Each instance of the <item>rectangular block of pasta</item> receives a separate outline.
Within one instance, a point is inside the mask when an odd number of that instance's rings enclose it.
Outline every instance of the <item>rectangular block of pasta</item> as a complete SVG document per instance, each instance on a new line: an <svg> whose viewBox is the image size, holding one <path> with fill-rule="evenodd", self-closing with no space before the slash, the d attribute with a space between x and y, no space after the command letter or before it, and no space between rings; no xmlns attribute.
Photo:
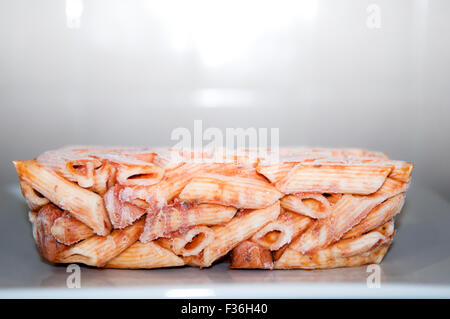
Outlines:
<svg viewBox="0 0 450 319"><path fill-rule="evenodd" d="M208 267L217 262L229 260L232 268L283 269L307 269L355 266L381 262L395 235L394 218L402 208L410 181L413 164L389 159L385 154L358 149L293 148L279 150L278 162L242 149L237 156L224 155L216 150L202 153L200 157L190 152L168 149L74 146L46 152L32 160L14 161L23 195L30 209L29 216L38 250L43 257L54 263L83 263L92 266L110 268L137 268L144 269L183 266Z"/></svg>

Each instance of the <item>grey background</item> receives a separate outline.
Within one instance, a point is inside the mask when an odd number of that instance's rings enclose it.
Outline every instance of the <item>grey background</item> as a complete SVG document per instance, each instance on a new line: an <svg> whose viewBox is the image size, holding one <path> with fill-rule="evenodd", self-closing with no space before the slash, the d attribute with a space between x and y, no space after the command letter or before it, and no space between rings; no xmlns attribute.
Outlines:
<svg viewBox="0 0 450 319"><path fill-rule="evenodd" d="M173 129L180 126L192 129L194 119L202 119L205 127L279 127L281 145L355 146L385 151L393 158L413 161L416 166L414 177L415 183L430 187L448 200L450 193L450 124L450 87L449 0L348 1L276 1L277 5L264 1L239 2L173 1L117 1L95 0L85 1L79 30L67 28L65 1L1 0L0 5L0 175L3 186L17 181L10 160L31 158L46 150L69 144L102 144L173 145L169 135ZM367 5L377 3L381 10L381 29L369 29L366 25Z"/></svg>

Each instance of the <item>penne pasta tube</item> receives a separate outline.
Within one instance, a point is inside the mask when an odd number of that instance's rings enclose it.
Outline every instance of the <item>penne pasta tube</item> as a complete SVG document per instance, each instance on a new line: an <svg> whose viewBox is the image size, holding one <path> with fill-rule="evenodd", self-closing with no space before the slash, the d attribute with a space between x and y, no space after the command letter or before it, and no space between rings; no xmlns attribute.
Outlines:
<svg viewBox="0 0 450 319"><path fill-rule="evenodd" d="M292 242L290 248L305 253L311 253L316 250L323 248L338 240L348 231L362 220L379 204L389 198L406 191L409 185L392 179L388 178L381 188L374 194L367 196L350 195L346 194L333 206L330 214L327 218L318 220L298 238Z"/></svg>
<svg viewBox="0 0 450 319"><path fill-rule="evenodd" d="M257 164L260 159L260 155L270 156L270 149L239 149L235 150L224 148L218 148L214 149L211 149L211 154L208 156L214 161L222 163L231 163L239 165L253 166L257 165Z"/></svg>
<svg viewBox="0 0 450 319"><path fill-rule="evenodd" d="M409 182L403 182L399 181L389 178L388 177L380 189L375 193L368 196L366 197L371 200L376 198L379 199L386 199L407 191L409 187Z"/></svg>
<svg viewBox="0 0 450 319"><path fill-rule="evenodd" d="M327 196L325 196L332 207L335 204L342 198L343 194L340 194L335 193L331 194L324 194Z"/></svg>
<svg viewBox="0 0 450 319"><path fill-rule="evenodd" d="M179 168L169 172L166 179L159 186L158 191L162 193L166 202L171 200L180 193L193 177L209 168L214 167L210 164L202 166L196 163L187 163Z"/></svg>
<svg viewBox="0 0 450 319"><path fill-rule="evenodd" d="M394 232L394 224L392 220L381 226L380 227L357 238L343 239L325 248L318 251L321 256L326 258L335 257L348 257L361 254L366 252L378 245L381 245L390 242L392 236Z"/></svg>
<svg viewBox="0 0 450 319"><path fill-rule="evenodd" d="M162 178L164 173L163 169L157 166L152 164L140 165L132 165L128 164L119 164L117 167L117 173L116 177L119 184L124 185L133 186L138 185L143 186L152 185L158 183Z"/></svg>
<svg viewBox="0 0 450 319"><path fill-rule="evenodd" d="M249 238L261 227L277 218L280 212L279 200L276 203L266 208L249 211L245 211L224 225L213 227L214 233L214 241L207 246L196 260L196 263L204 267L209 267L213 262L227 253L241 242Z"/></svg>
<svg viewBox="0 0 450 319"><path fill-rule="evenodd" d="M173 236L169 239L165 238L158 239L158 244L174 252L175 254L184 256L184 257L197 255L209 244L214 240L214 233L209 227L203 226L196 226L186 231Z"/></svg>
<svg viewBox="0 0 450 319"><path fill-rule="evenodd" d="M252 236L252 241L266 249L272 250L278 250L283 246L291 242L291 240L297 236L307 228L312 221L309 217L304 216L288 211L283 211L275 221L270 222L263 227Z"/></svg>
<svg viewBox="0 0 450 319"><path fill-rule="evenodd" d="M191 180L179 195L180 199L188 201L196 201L206 203L213 203L228 206L233 206L239 208L256 209L270 206L283 195L268 183L260 180L247 178L223 176L223 175L210 174L196 177Z"/></svg>
<svg viewBox="0 0 450 319"><path fill-rule="evenodd" d="M309 193L297 193L299 194L288 195L283 197L280 201L282 207L291 211L317 219L327 217L331 210L331 206L327 198L321 194Z"/></svg>
<svg viewBox="0 0 450 319"><path fill-rule="evenodd" d="M249 164L224 163L223 163L214 168L213 173L218 175L222 175L230 177L237 177L248 178L262 181L267 183L267 179L263 175L259 174L253 166Z"/></svg>
<svg viewBox="0 0 450 319"><path fill-rule="evenodd" d="M127 158L131 158L135 160L137 160L141 162L150 163L154 164L155 157L158 155L155 153L150 149L144 149L146 148L142 149L138 149L134 151L129 151L120 153L120 155L125 157Z"/></svg>
<svg viewBox="0 0 450 319"><path fill-rule="evenodd" d="M52 262L56 262L57 255L62 251L68 247L62 244L57 242L51 233L51 228L54 222L64 214L60 209L51 204L46 204L48 205L43 206L36 215L32 214L29 214L30 220L33 224L33 236L36 242L39 252L41 256Z"/></svg>
<svg viewBox="0 0 450 319"><path fill-rule="evenodd" d="M92 158L86 155L79 155L68 150L59 150L55 151L50 151L44 153L37 158L38 163L54 171L60 175L71 181L78 183L78 185L84 188L88 188L94 186L94 170L98 168L102 165L101 161L95 158Z"/></svg>
<svg viewBox="0 0 450 319"><path fill-rule="evenodd" d="M400 211L403 206L406 194L402 193L391 198L385 201L374 208L362 221L347 232L343 237L344 239L357 237L382 225L393 218Z"/></svg>
<svg viewBox="0 0 450 319"><path fill-rule="evenodd" d="M289 244L287 244L281 247L281 248L277 250L272 252L273 260L275 261L277 260L282 256L289 246Z"/></svg>
<svg viewBox="0 0 450 319"><path fill-rule="evenodd" d="M161 208L178 195L194 176L206 171L214 166L214 164L207 164L203 165L196 163L186 163L175 169L167 171L162 181L155 185L138 187L134 187L125 189L124 192L127 196L124 196L124 201L130 201L137 199L144 200L154 209Z"/></svg>
<svg viewBox="0 0 450 319"><path fill-rule="evenodd" d="M66 263L82 263L93 266L102 267L110 260L118 255L137 241L144 227L144 219L141 219L132 225L120 230L115 230L106 236L93 236L78 243L61 252L57 257L57 262Z"/></svg>
<svg viewBox="0 0 450 319"><path fill-rule="evenodd" d="M160 149L155 149L155 154L152 163L164 169L166 172L180 167L184 162L177 149L173 149L159 148Z"/></svg>
<svg viewBox="0 0 450 319"><path fill-rule="evenodd" d="M145 214L146 210L142 208L135 205L135 203L139 203L138 200L134 200L133 203L128 202L121 200L124 197L123 194L128 188L120 185L115 185L108 190L103 197L106 210L108 213L109 218L112 224L115 229L120 229L128 226Z"/></svg>
<svg viewBox="0 0 450 319"><path fill-rule="evenodd" d="M290 170L294 168L297 163L293 162L285 162L287 163L282 163L270 165L265 165L257 166L256 171L266 177L271 183L275 183L287 175L290 171Z"/></svg>
<svg viewBox="0 0 450 319"><path fill-rule="evenodd" d="M353 157L362 158L389 159L384 153L375 151L370 151L365 149L353 148L316 148L296 147L294 148L284 148L280 149L281 159L285 161L290 160L294 158L323 158L349 158Z"/></svg>
<svg viewBox="0 0 450 319"><path fill-rule="evenodd" d="M49 203L50 201L34 190L33 188L28 182L21 180L20 183L21 191L29 208L32 210L38 210L43 206Z"/></svg>
<svg viewBox="0 0 450 319"><path fill-rule="evenodd" d="M284 253L280 259L275 262L274 269L317 269L328 268L351 267L360 266L370 264L379 264L387 252L389 245L385 244L370 251L362 254L349 257L336 257L324 258L320 256L320 252L318 255L314 254L313 256L303 254L295 250L288 248Z"/></svg>
<svg viewBox="0 0 450 319"><path fill-rule="evenodd" d="M183 259L179 257L171 251L160 246L154 242L144 243L137 241L132 245L117 256L108 261L108 263L104 266L107 268L116 268L139 269L147 269L167 267L175 267L184 265Z"/></svg>
<svg viewBox="0 0 450 319"><path fill-rule="evenodd" d="M103 202L102 198L98 195L77 185L66 180L52 171L32 160L27 161L14 161L19 177L28 183L37 191L53 203L61 208L70 212L73 216L93 229L96 234L101 235L106 235L109 231L111 227Z"/></svg>
<svg viewBox="0 0 450 319"><path fill-rule="evenodd" d="M148 242L161 237L165 237L172 233L181 229L197 225L217 225L230 221L236 213L237 209L233 207L213 204L203 204L193 205L178 202L177 204L165 207L155 214L148 214L146 218L146 222L144 231L139 240L143 242Z"/></svg>
<svg viewBox="0 0 450 319"><path fill-rule="evenodd" d="M137 158L147 159L151 158L145 158L144 154L140 154L136 153L135 155L125 153L120 155L114 154L97 154L93 155L114 165L116 172L116 179L119 184L130 186L146 186L158 183L162 178L164 174L164 169L152 163L140 160ZM149 157L153 156L150 152Z"/></svg>
<svg viewBox="0 0 450 319"><path fill-rule="evenodd" d="M81 222L67 214L66 214L56 219L50 229L50 231L54 238L60 243L67 245L71 245L90 237L94 235L93 230Z"/></svg>
<svg viewBox="0 0 450 319"><path fill-rule="evenodd" d="M93 191L101 195L105 194L109 187L111 187L115 184L115 180L116 170L114 166L109 163L105 162L101 167L95 170L94 178L94 182L91 188Z"/></svg>
<svg viewBox="0 0 450 319"><path fill-rule="evenodd" d="M414 165L411 163L403 161L394 161L392 160L388 162L394 166L394 167L392 171L389 175L390 178L403 182L409 182Z"/></svg>
<svg viewBox="0 0 450 319"><path fill-rule="evenodd" d="M393 169L392 165L380 164L326 164L302 163L296 165L287 175L275 183L276 188L282 192L287 194L305 192L334 193L347 193L367 195L376 192L381 186L388 175Z"/></svg>
<svg viewBox="0 0 450 319"><path fill-rule="evenodd" d="M273 269L273 263L272 256L270 250L264 248L260 245L251 241L247 240L242 242L236 247L232 250L231 257L231 264L230 268L245 269Z"/></svg>

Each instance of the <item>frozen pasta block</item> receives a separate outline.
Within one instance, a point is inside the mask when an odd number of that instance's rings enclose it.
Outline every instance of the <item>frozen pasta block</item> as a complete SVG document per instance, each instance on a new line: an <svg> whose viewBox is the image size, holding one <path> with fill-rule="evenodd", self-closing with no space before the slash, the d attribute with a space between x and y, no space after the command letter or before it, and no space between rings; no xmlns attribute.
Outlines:
<svg viewBox="0 0 450 319"><path fill-rule="evenodd" d="M204 268L225 260L229 260L231 269L310 269L355 266L381 262L396 234L394 219L402 208L410 181L413 164L389 159L385 154L359 149L294 148L280 150L276 162L272 156L257 156L248 150L239 150L239 156L224 155L223 150L210 150L199 154L167 148L142 148L83 146L73 146L46 152L34 159L14 162L23 196L29 208L29 216L35 241L41 256L54 263L83 263L94 267L141 269L188 266Z"/></svg>

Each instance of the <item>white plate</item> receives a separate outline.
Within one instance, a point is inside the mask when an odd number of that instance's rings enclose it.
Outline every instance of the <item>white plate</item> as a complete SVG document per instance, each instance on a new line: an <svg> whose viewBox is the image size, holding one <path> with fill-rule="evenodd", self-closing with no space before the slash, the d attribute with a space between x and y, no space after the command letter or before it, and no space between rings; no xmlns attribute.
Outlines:
<svg viewBox="0 0 450 319"><path fill-rule="evenodd" d="M2 228L0 235L1 256L0 261L0 297L5 298L89 298L93 297L104 298L191 298L200 297L233 298L393 298L397 297L412 298L450 298L450 204L432 192L424 188L412 186L408 192L406 204L396 222L398 229L394 242L381 265L381 277L380 288L369 288L367 284L368 273L366 267L308 271L300 270L228 270L226 264L221 264L202 270L187 267L170 269L142 270L102 270L81 266L81 288L67 289L66 280L71 273L67 273L65 264L56 266L46 262L39 257L31 236L31 228L27 218L27 208L20 196L18 186L11 185L1 193L2 210L0 214L0 224Z"/></svg>

